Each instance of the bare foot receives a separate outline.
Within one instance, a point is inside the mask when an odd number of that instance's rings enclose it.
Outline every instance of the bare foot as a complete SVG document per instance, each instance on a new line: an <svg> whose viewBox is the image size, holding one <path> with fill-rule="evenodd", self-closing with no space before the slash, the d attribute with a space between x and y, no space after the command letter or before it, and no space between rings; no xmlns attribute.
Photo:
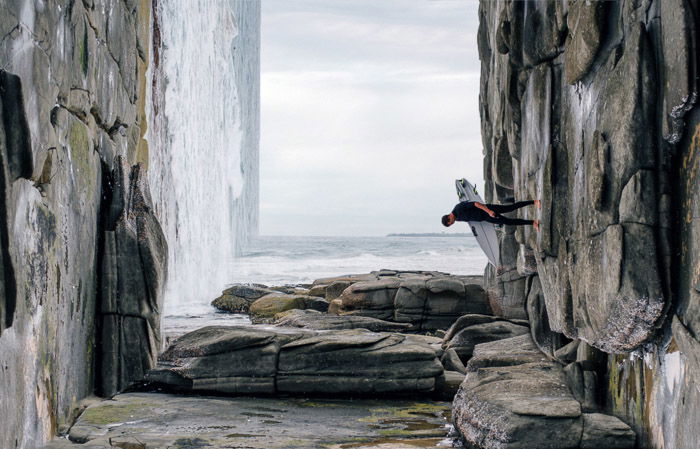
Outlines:
<svg viewBox="0 0 700 449"><path fill-rule="evenodd" d="M539 232L540 230L540 220L534 220L533 225L534 229Z"/></svg>
<svg viewBox="0 0 700 449"><path fill-rule="evenodd" d="M535 200L534 201L534 205L539 209L541 209L541 200L537 199Z"/></svg>

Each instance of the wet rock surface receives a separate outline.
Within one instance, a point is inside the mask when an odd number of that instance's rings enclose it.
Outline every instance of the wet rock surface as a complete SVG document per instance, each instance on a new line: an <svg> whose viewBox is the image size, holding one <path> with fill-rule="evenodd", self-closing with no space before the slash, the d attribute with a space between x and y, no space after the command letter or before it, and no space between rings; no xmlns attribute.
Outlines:
<svg viewBox="0 0 700 449"><path fill-rule="evenodd" d="M181 396L168 394L130 393L116 396L113 401L106 401L88 408L71 429L67 440L53 441L45 449L84 448L169 448L241 447L259 449L295 448L364 449L379 447L387 449L434 447L441 443L448 448L452 445L448 439L449 403L440 402L359 400L347 401L296 398L280 399L239 397L233 398Z"/></svg>
<svg viewBox="0 0 700 449"><path fill-rule="evenodd" d="M149 56L149 1L43 1L40 2L0 1L0 124L0 266L2 287L0 293L0 365L4 366L0 380L0 416L0 447L37 447L69 422L78 401L92 393L101 381L96 373L109 359L119 361L111 367L117 378L127 380L156 354L153 348L157 343L157 287L160 283L157 225L149 214L138 208L116 229L103 226L111 192L107 184L111 173L125 163L127 178L135 165L148 162L148 146L141 136L145 133L146 67ZM105 261L102 245L107 232L118 233L115 239L129 246L110 254L119 260ZM117 308L130 311L123 315L107 308L104 315L99 312L104 295L125 296ZM102 270L108 264L112 273L120 272L119 287L112 291L103 283ZM102 332L110 319L112 328L105 342L113 352L100 359ZM123 184L125 194L148 195L143 185L135 189ZM138 268L144 269L139 279L132 276Z"/></svg>
<svg viewBox="0 0 700 449"><path fill-rule="evenodd" d="M163 291L167 269L167 243L152 209L147 181L144 173L138 164L129 171L122 160L118 157L118 165L111 175L111 203L106 206L108 211L104 220L104 246L102 258L99 314L100 344L99 348L100 358L98 392L104 396L112 396L143 377L148 370L154 366L162 346L160 317L163 305Z"/></svg>

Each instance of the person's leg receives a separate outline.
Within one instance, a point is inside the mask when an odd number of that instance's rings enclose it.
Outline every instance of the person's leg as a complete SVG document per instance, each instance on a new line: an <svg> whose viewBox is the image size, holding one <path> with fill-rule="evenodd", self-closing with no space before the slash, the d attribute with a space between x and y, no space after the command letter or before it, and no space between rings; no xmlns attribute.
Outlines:
<svg viewBox="0 0 700 449"><path fill-rule="evenodd" d="M510 218L502 216L498 216L496 217L488 217L487 221L491 223L497 224L512 225L531 225L535 222L533 220L514 218Z"/></svg>
<svg viewBox="0 0 700 449"><path fill-rule="evenodd" d="M486 204L487 207L495 212L500 214L505 213L511 212L520 208L530 205L534 204L533 199L528 201L522 201L507 205L491 204Z"/></svg>

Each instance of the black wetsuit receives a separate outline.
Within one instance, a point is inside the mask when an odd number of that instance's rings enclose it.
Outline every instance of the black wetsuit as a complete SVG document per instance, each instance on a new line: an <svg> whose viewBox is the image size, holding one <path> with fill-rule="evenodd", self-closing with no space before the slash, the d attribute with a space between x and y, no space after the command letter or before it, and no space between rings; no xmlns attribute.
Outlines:
<svg viewBox="0 0 700 449"><path fill-rule="evenodd" d="M452 212L455 216L457 221L487 221L495 224L516 225L533 225L533 220L522 219L505 217L499 214L510 212L523 207L534 204L534 201L523 201L508 205L489 204L485 204L486 207L496 213L496 217L492 217L486 212L476 207L473 202L465 201L461 202L455 206Z"/></svg>

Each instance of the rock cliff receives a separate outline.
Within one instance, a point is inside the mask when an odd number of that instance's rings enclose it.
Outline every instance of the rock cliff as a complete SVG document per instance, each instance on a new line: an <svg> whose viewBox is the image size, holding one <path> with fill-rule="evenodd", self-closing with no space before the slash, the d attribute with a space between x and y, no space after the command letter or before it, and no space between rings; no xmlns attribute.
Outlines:
<svg viewBox="0 0 700 449"><path fill-rule="evenodd" d="M543 204L538 217L543 222L542 231L507 228L500 234L502 267L487 269L485 285L493 311L510 318L529 318L533 338L542 352L563 365L575 363L590 375L576 377L595 393L593 408L616 415L637 431L639 447L691 448L697 445L694 424L700 420L699 394L696 388L700 356L700 280L698 151L700 143L700 110L696 104L698 89L698 53L697 28L700 3L692 0L546 1L481 0L478 40L481 63L481 114L487 201L503 203L540 197ZM578 356L563 359L561 348L572 340L579 345Z"/></svg>
<svg viewBox="0 0 700 449"><path fill-rule="evenodd" d="M148 189L144 175L149 152L144 139L146 74L149 49L150 2L145 0L52 0L44 2L0 1L0 265L0 417L0 448L39 447L69 422L80 400L96 391L106 396L114 393L152 366L160 346L159 316L166 250L160 227L151 210Z"/></svg>

